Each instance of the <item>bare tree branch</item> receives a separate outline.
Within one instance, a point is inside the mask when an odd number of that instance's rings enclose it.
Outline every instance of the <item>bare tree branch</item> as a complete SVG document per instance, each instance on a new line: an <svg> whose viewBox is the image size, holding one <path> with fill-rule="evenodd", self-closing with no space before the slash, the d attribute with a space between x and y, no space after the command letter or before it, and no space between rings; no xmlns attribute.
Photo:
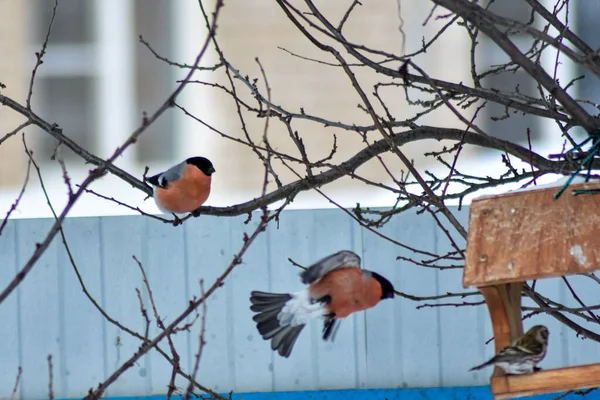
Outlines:
<svg viewBox="0 0 600 400"><path fill-rule="evenodd" d="M17 370L17 375L15 380L15 384L11 393L11 395L10 400L15 400L17 397L17 391L19 386L20 380L22 373L22 368L20 365Z"/></svg>
<svg viewBox="0 0 600 400"><path fill-rule="evenodd" d="M592 116L587 113L559 84L552 79L540 65L536 64L524 55L508 37L491 24L484 9L477 5L463 0L433 0L434 2L463 17L476 26L498 45L511 59L525 70L533 77L553 96L559 101L572 116L576 120L577 124L585 128L589 133L596 129L597 125Z"/></svg>
<svg viewBox="0 0 600 400"><path fill-rule="evenodd" d="M97 400L101 398L105 390L120 376L127 370L134 365L137 360L153 348L164 338L170 334L182 321L204 303L207 298L214 292L222 286L224 281L233 270L237 266L242 263L242 257L259 234L264 231L268 222L268 212L264 210L259 224L252 234L244 237L244 242L242 247L239 252L235 255L231 263L204 294L197 299L190 302L186 310L177 317L156 336L152 340L141 345L138 351L127 360L117 369L103 382L95 389L90 389L89 394L83 399L88 400Z"/></svg>
<svg viewBox="0 0 600 400"><path fill-rule="evenodd" d="M8 210L4 219L0 225L0 237L11 215L17 208L22 198L27 186L29 180L31 165L31 160L28 160L27 168L26 173L25 179L21 189L15 201L11 206L9 210Z"/></svg>
<svg viewBox="0 0 600 400"><path fill-rule="evenodd" d="M48 391L48 397L50 400L54 400L53 379L53 372L52 355L48 355L47 359L48 365L49 376Z"/></svg>
<svg viewBox="0 0 600 400"><path fill-rule="evenodd" d="M494 12L493 2L479 3L466 0L433 0L422 24L436 29L426 33L405 52L404 23L409 17L398 1L397 35L403 35L402 49L371 46L352 30L354 20L365 17L371 5L353 0L342 5L333 19L311 0L296 2L276 0L272 3L285 11L279 18L306 38L309 48L296 49L279 47L292 62L309 63L343 77L348 93L356 97L358 114L346 113L340 120L328 117L328 110L310 110L279 101L276 95L290 88L274 78L278 71L257 54L252 56L258 71L254 76L232 60L216 31L223 2L219 0L208 10L204 1L197 2L207 30L192 64L161 55L142 35L135 38L158 62L186 75L153 114L148 115L108 159L99 157L69 138L70 134L32 108L32 101L44 56L53 50L49 41L58 8L56 0L46 35L32 71L25 102L0 93L0 104L18 120L0 135L0 146L31 126L59 142L51 159L60 167L67 194L67 205L61 210L53 209L40 167L22 137L29 163L21 189L0 225L0 235L20 203L29 184L31 164L36 171L42 192L54 217L54 224L13 278L0 293L0 304L15 292L58 233L84 295L104 319L139 342L139 348L87 394L86 399L97 399L145 354L156 350L171 366L164 376L168 400L175 395L196 396L196 389L220 400L226 398L195 381L206 342L206 300L222 286L260 233L302 192L316 192L379 239L389 242L402 252L394 265L440 270L463 268L466 229L446 205L450 199L461 203L470 195L486 189L509 185L526 187L547 174L570 175L579 170L583 159L591 158L591 169L600 169L593 149L578 148L577 127L593 132L599 121L589 112L600 107L595 101L574 92L592 80L583 76L564 81L564 61L600 76L600 57L572 25L573 2L558 0L552 10L537 0L521 0L528 5L524 23ZM70 249L62 223L80 197L92 195L161 222L178 225L192 216L169 218L148 214L114 194L90 190L90 185L108 173L150 197L153 189L142 178L113 165L116 159L135 144L142 134L171 107L200 125L219 140L237 146L263 164L262 187L256 198L223 207L199 207L198 214L224 216L248 215L247 224L260 209L260 219L250 235L244 234L240 248L223 273L205 291L201 280L199 292L168 326L161 317L143 264L134 256L145 289L135 289L145 327L139 332L110 316L89 292ZM523 295L530 297L536 305L523 307L525 319L545 312L578 334L600 342L598 304L587 305L570 280L562 279L577 308L568 302L540 294L534 285L525 286ZM406 244L392 233L380 230L394 218L408 211L429 215L445 242L442 250L427 251ZM458 30L467 42L462 67L466 81L439 79L440 72L424 60ZM209 120L178 100L178 96L190 82L204 92L226 98L235 128ZM385 192L391 200L384 210L357 205L349 210L325 187L342 179L352 179L369 189ZM419 296L397 290L398 301L416 301L416 308L477 306L484 303L477 291L455 291ZM178 348L171 335L188 330L200 319L197 353L190 371L183 371ZM86 163L94 166L82 182L73 182L60 152L63 145ZM491 172L485 167L467 169L466 159L475 147L489 150L483 164L493 159L502 170ZM506 60L488 66L480 55L491 47ZM538 137L543 123L544 139L556 134L550 156ZM53 398L52 358L48 357L49 376L48 395ZM325 136L317 151L313 146L315 127ZM530 88L519 87L517 74L531 82ZM216 60L204 66L205 53L213 51ZM586 274L586 285L600 282L594 274ZM22 371L20 367L11 399L16 397ZM275 129L291 150L285 148L271 130ZM378 169L378 176L365 172L372 164ZM263 118L263 126L257 129L250 121ZM349 142L354 143L350 154L341 152ZM176 387L176 379L184 379L185 390ZM196 71L202 71L201 79L191 79ZM564 152L569 144L579 151ZM454 69L454 60L442 60ZM157 333L149 327L155 318ZM525 117L525 126L514 120ZM448 128L457 122L463 129ZM495 77L510 84L496 84ZM166 338L169 349L159 343ZM541 62L551 56L551 65ZM288 258L295 267L304 267ZM515 125L520 132L509 132ZM312 56L319 49L321 56Z"/></svg>
<svg viewBox="0 0 600 400"><path fill-rule="evenodd" d="M102 165L92 170L73 195L71 195L67 204L61 213L43 241L37 247L32 255L13 279L0 294L0 305L26 276L31 270L58 232L64 219L70 211L78 199L89 185L104 175L114 161L131 145L137 141L138 137L170 107L187 84L194 71L192 68L184 80L175 90L155 113L148 118L144 120L142 125L135 130L129 137L106 161L102 161ZM217 1L213 15L213 25L207 36L203 45L195 60L194 65L198 65L204 55L210 41L211 37L215 34L216 26L215 22L219 11L223 5L222 1Z"/></svg>
<svg viewBox="0 0 600 400"><path fill-rule="evenodd" d="M33 93L33 89L35 81L37 71L43 62L43 58L46 53L48 43L54 22L56 16L58 5L58 0L55 0L53 5L51 18L48 27L44 40L42 44L40 52L35 54L36 58L36 62L32 71L26 103L27 110L31 111L31 101Z"/></svg>

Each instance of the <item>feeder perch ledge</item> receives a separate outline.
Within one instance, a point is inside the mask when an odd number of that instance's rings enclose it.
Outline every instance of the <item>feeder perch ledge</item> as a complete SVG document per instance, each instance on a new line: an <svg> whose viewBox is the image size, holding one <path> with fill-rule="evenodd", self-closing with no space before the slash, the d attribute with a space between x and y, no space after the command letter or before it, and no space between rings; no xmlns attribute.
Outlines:
<svg viewBox="0 0 600 400"><path fill-rule="evenodd" d="M571 195L571 190L600 189L600 182L590 182L573 185L557 200L552 197L558 188L550 187L536 190L520 191L475 199L470 206L469 224L463 282L464 287L476 286L482 293L488 307L493 328L496 353L524 334L521 317L521 294L524 281L529 280L585 273L600 269L600 195ZM545 370L525 375L505 375L501 368L496 368L491 378L491 389L495 399L503 399L600 386L600 363L582 366Z"/></svg>

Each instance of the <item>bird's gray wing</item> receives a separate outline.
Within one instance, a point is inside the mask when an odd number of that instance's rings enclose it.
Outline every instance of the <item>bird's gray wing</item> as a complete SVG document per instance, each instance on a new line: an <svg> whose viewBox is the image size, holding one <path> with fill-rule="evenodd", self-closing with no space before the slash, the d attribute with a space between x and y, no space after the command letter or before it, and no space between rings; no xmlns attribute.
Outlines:
<svg viewBox="0 0 600 400"><path fill-rule="evenodd" d="M527 348L520 346L509 346L500 351L494 358L494 362L512 362L529 359L538 355L543 351L541 344L539 348Z"/></svg>
<svg viewBox="0 0 600 400"><path fill-rule="evenodd" d="M531 340L526 335L524 337L514 342L514 344L506 347L491 359L488 361L471 369L472 370L477 370L496 363L511 363L515 364L529 361L537 363L545 356L545 348L544 344Z"/></svg>
<svg viewBox="0 0 600 400"><path fill-rule="evenodd" d="M147 179L148 181L156 186L159 186L164 188L168 186L168 183L172 182L181 178L186 165L185 161L181 163L160 174L154 176Z"/></svg>
<svg viewBox="0 0 600 400"><path fill-rule="evenodd" d="M320 279L325 275L335 269L343 266L360 268L361 260L359 256L353 252L345 250L343 250L320 260L313 264L300 274L303 283L307 284L311 284Z"/></svg>

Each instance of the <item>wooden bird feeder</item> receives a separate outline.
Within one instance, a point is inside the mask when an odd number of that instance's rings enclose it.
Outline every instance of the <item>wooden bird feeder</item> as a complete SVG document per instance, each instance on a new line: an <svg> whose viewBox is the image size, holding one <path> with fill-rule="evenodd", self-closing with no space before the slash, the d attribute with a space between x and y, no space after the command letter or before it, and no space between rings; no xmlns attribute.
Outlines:
<svg viewBox="0 0 600 400"><path fill-rule="evenodd" d="M599 181L572 185L556 200L552 197L559 187L553 187L497 195L474 200L470 208L469 224L463 282L464 287L476 286L482 293L488 307L493 328L496 353L524 334L521 316L521 296L523 281L591 272L600 268L600 194L572 196L571 190L600 189ZM549 370L544 369L536 373L523 375L505 375L503 370L496 367L491 378L491 390L495 399L503 399L600 386L600 364L587 365Z"/></svg>

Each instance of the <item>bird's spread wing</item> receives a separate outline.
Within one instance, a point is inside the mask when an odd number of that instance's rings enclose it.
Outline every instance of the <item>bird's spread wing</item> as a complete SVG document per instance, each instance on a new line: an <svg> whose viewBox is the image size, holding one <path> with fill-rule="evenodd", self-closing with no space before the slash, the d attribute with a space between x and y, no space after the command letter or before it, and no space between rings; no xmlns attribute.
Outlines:
<svg viewBox="0 0 600 400"><path fill-rule="evenodd" d="M538 355L543 351L542 345L529 347L531 346L512 345L505 348L499 353L494 357L494 362L512 362L530 358L530 357Z"/></svg>
<svg viewBox="0 0 600 400"><path fill-rule="evenodd" d="M522 346L518 345L514 347L524 354L534 355L539 354L543 351L543 347L542 344L533 344L535 345Z"/></svg>
<svg viewBox="0 0 600 400"><path fill-rule="evenodd" d="M360 268L361 259L358 255L350 251L344 250L324 258L309 267L300 274L303 284L311 284L318 280L331 271L340 267L353 267Z"/></svg>
<svg viewBox="0 0 600 400"><path fill-rule="evenodd" d="M533 355L541 354L544 350L544 345L531 336L529 335L525 335L514 343L513 346L518 349L523 353Z"/></svg>
<svg viewBox="0 0 600 400"><path fill-rule="evenodd" d="M167 187L168 183L180 179L186 166L186 161L179 164L160 174L147 178L147 181L156 186L159 186L164 188Z"/></svg>
<svg viewBox="0 0 600 400"><path fill-rule="evenodd" d="M328 318L324 320L323 333L323 340L327 341L328 340L333 341L338 330L340 321L336 319L332 318Z"/></svg>

